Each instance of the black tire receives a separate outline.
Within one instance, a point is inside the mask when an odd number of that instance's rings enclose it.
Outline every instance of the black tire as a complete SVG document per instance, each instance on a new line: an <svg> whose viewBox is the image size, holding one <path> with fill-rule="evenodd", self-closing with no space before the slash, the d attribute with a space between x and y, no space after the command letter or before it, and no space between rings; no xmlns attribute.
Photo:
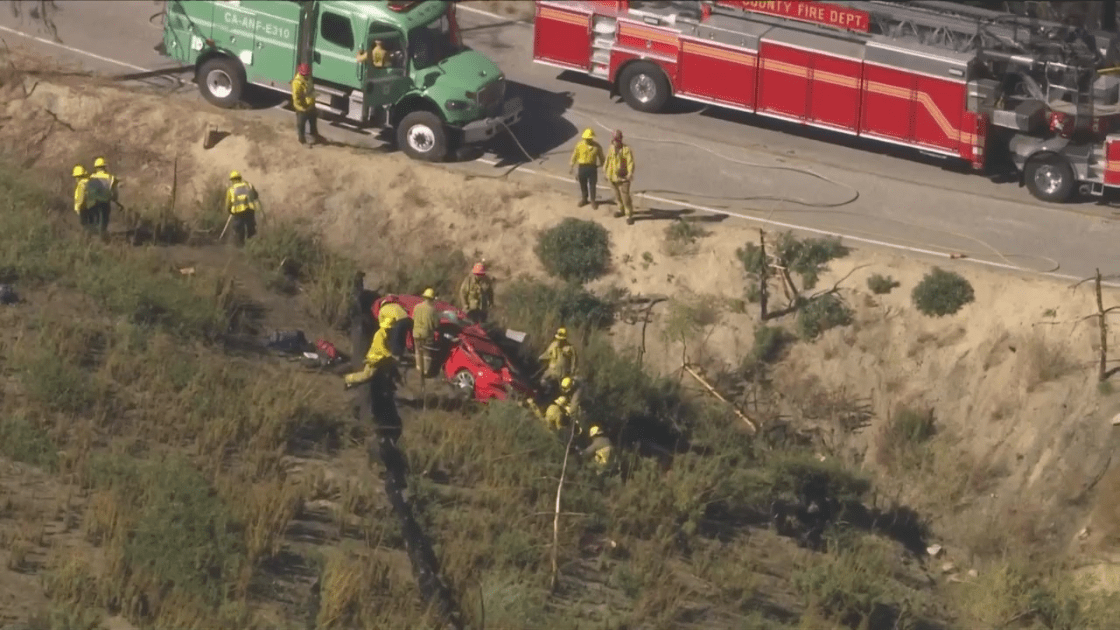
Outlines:
<svg viewBox="0 0 1120 630"><path fill-rule="evenodd" d="M1024 170L1024 178L1027 188L1035 198L1046 202L1061 203L1068 201L1072 196L1077 187L1074 171L1065 159L1056 155L1037 157L1029 160Z"/></svg>
<svg viewBox="0 0 1120 630"><path fill-rule="evenodd" d="M398 147L411 158L422 161L435 162L444 161L448 150L447 134L442 120L435 114L425 111L417 111L407 114L398 124L396 130L396 136Z"/></svg>
<svg viewBox="0 0 1120 630"><path fill-rule="evenodd" d="M661 112L671 96L671 87L668 80L660 68L652 63L643 61L634 63L626 67L622 72L619 78L619 91L626 102L631 108L641 112L652 113Z"/></svg>
<svg viewBox="0 0 1120 630"><path fill-rule="evenodd" d="M196 75L196 82L204 98L211 103L221 108L233 108L239 103L246 83L244 70L239 61L225 57L215 57L204 62L199 68Z"/></svg>

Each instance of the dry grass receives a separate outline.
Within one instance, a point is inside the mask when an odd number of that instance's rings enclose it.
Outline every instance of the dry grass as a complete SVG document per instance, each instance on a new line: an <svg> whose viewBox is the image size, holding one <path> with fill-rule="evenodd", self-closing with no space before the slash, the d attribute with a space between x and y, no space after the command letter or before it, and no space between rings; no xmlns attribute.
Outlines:
<svg viewBox="0 0 1120 630"><path fill-rule="evenodd" d="M1018 353L1020 358L1024 384L1029 392L1043 384L1061 379L1079 369L1077 362L1071 357L1066 347L1048 339L1040 333L1036 333L1022 341Z"/></svg>
<svg viewBox="0 0 1120 630"><path fill-rule="evenodd" d="M245 283L209 263L188 279L176 273L161 250L91 242L71 228L66 178L0 170L0 192L15 205L0 216L0 269L15 276L34 308L0 311L0 348L9 370L0 402L5 454L57 473L56 481L89 492L77 506L83 529L61 546L35 524L4 537L7 565L38 572L45 547L50 562L40 575L53 602L74 608L113 609L143 627L219 630L302 627L308 584L286 576L292 556L322 567L316 620L320 628L430 628L414 582L397 522L381 500L376 473L365 468L363 445L347 445L341 454L310 464L291 447L310 428L343 424L347 410L337 381L227 345L232 312L252 297L238 293ZM560 522L560 592L551 598L546 590L556 479L565 448L537 420L512 404L465 411L408 412L402 445L410 466L408 494L421 529L434 541L441 569L476 628L544 627L660 627L757 628L834 627L840 604L874 593L893 603L900 592L921 599L885 560L900 553L894 543L858 541L827 556L802 554L761 527L775 501L795 501L816 483L839 500L861 500L868 486L833 462L822 464L805 453L766 452L725 427L734 423L723 410L690 403L673 382L649 377L598 332L585 338L589 414L629 447L638 438L696 447L673 458L671 467L619 448L625 477L601 477L577 462L568 471ZM298 226L274 225L246 249L267 270L285 267L303 292L294 302L325 326L344 324L344 299L353 266ZM942 485L939 506L954 506L983 490L993 471L936 442L923 472ZM196 218L176 214L186 203L145 199L145 227L164 242L178 229L214 229L208 214L220 187L201 185ZM466 186L450 203L466 218L488 218L528 193L504 186L493 197ZM852 431L868 417L857 395L842 393L808 403L819 420ZM449 252L430 268L390 277L401 285L452 287L469 266L461 253ZM529 291L511 324L525 331L561 313L556 292ZM602 302L583 294L565 295L565 318L584 322L572 330L591 331L606 319ZM675 309L675 338L694 342L718 321L713 314ZM397 184L409 204L434 203L401 172ZM4 515L37 524L20 501L0 503ZM791 583L791 565L813 573L800 591ZM529 3L500 3L502 15L532 10ZM152 172L166 182L168 163L149 156ZM344 455L364 461L362 467L343 468Z"/></svg>

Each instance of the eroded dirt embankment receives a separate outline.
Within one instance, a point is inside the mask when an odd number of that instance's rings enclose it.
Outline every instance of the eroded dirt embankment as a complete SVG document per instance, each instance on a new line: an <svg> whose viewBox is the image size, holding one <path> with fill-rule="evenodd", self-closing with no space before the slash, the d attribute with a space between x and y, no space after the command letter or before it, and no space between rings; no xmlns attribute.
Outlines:
<svg viewBox="0 0 1120 630"><path fill-rule="evenodd" d="M995 527L1012 521L1029 530L1024 539L1089 549L1107 546L1115 526L1105 516L1089 517L1097 497L1115 493L1116 477L1102 474L1115 447L1115 432L1107 421L1120 407L1120 401L1096 382L1092 366L1098 335L1084 317L1096 311L1091 293L1049 280L998 273L946 260L976 287L976 301L954 316L930 319L913 310L909 292L931 265L875 252L858 251L832 264L819 285L839 284L838 292L857 312L854 325L827 332L817 343L796 343L774 372L774 382L796 424L822 426L834 453L880 473L883 481L901 480L897 497L933 513L935 529L964 547L982 545ZM57 170L59 199L68 197L70 165L105 154L126 183L122 200L133 209L169 196L175 181L177 212L189 217L216 212L201 201L236 168L261 190L267 207L262 230L272 222L301 220L359 261L372 278L391 277L398 267L450 247L488 260L498 279L543 272L530 247L536 232L567 216L602 221L611 233L615 270L592 287L621 286L633 293L672 295L673 301L710 303L717 315L690 346L688 358L713 372L736 365L748 354L758 318L753 305L742 306L745 282L734 252L758 233L726 222L700 241L696 253L672 258L662 248L665 224L646 220L632 228L571 204L571 199L528 177L494 181L412 163L400 155L373 154L339 146L303 152L287 125L253 112L221 112L183 98L131 91L85 78L42 76L4 79L1 141L23 156L29 166ZM901 472L891 468L880 442L891 417L902 407L932 408L938 431L934 449L917 469ZM646 364L665 373L679 369L680 342L670 333L669 309L657 309L647 332ZM872 273L891 274L901 285L888 295L872 295L865 283ZM619 345L637 345L642 326L617 324L614 332ZM202 147L200 133L209 124L230 134L209 150ZM838 428L833 420L841 412L864 418L850 429ZM1087 525L1090 535L1075 541L1073 535Z"/></svg>

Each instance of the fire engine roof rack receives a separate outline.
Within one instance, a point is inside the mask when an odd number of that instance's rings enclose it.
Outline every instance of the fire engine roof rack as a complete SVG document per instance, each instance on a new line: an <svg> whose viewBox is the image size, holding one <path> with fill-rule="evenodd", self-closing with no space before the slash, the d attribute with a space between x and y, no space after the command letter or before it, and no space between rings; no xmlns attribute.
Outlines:
<svg viewBox="0 0 1120 630"><path fill-rule="evenodd" d="M940 2L916 2L908 4L899 4L880 1L862 2L839 0L832 3L870 12L872 31L892 38L911 41L957 52L971 52L983 49L1019 53L1030 52L1041 40L1042 31L1063 27L1058 23L1019 17L1012 14L969 8L951 11L941 8Z"/></svg>

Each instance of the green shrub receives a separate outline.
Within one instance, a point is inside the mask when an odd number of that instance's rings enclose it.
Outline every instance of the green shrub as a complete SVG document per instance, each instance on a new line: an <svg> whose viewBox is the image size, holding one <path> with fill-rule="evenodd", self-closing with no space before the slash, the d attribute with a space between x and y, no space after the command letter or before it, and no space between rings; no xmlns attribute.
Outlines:
<svg viewBox="0 0 1120 630"><path fill-rule="evenodd" d="M875 295L882 295L889 294L895 288L899 287L900 283L896 281L890 276L886 276L879 274L873 274L867 280L867 286Z"/></svg>
<svg viewBox="0 0 1120 630"><path fill-rule="evenodd" d="M901 605L906 595L902 586L893 579L898 569L895 558L898 552L890 548L890 543L870 536L849 536L842 542L830 541L830 552L823 558L793 572L793 584L805 599L806 605L822 612L830 619L855 627L912 627L898 624L901 614L906 614Z"/></svg>
<svg viewBox="0 0 1120 630"><path fill-rule="evenodd" d="M821 274L831 260L846 256L849 252L848 248L842 245L838 239L832 237L821 239L811 238L799 240L790 232L784 232L767 245L767 254L788 269L790 273L799 275L802 280L802 290L814 289ZM764 262L761 249L758 244L751 242L736 250L736 255L749 276L756 277L762 273Z"/></svg>
<svg viewBox="0 0 1120 630"><path fill-rule="evenodd" d="M920 411L906 407L897 410L891 419L888 429L902 441L912 444L923 444L935 435L934 419L932 410Z"/></svg>
<svg viewBox="0 0 1120 630"><path fill-rule="evenodd" d="M28 395L33 400L55 410L72 413L89 412L100 400L103 389L94 377L63 357L55 356L46 350L36 353L25 362L19 374Z"/></svg>
<svg viewBox="0 0 1120 630"><path fill-rule="evenodd" d="M52 471L56 470L58 465L58 451L54 443L42 428L22 417L14 417L0 420L0 453L13 460L26 463Z"/></svg>
<svg viewBox="0 0 1120 630"><path fill-rule="evenodd" d="M778 359L786 345L790 341L788 333L782 328L774 326L760 325L754 330L754 341L751 352L751 357L755 362L772 363Z"/></svg>
<svg viewBox="0 0 1120 630"><path fill-rule="evenodd" d="M665 252L671 256L681 256L696 253L696 242L701 238L708 236L711 232L693 222L679 219L667 225L664 231L665 244Z"/></svg>
<svg viewBox="0 0 1120 630"><path fill-rule="evenodd" d="M833 294L824 294L813 299L804 304L798 312L796 324L799 336L805 340L812 340L831 328L848 325L853 321L854 313L841 298Z"/></svg>
<svg viewBox="0 0 1120 630"><path fill-rule="evenodd" d="M246 242L245 251L265 268L269 270L283 270L288 274L300 280L309 280L329 255L320 241L300 226L290 223L276 223Z"/></svg>
<svg viewBox="0 0 1120 630"><path fill-rule="evenodd" d="M352 297L353 283L357 270L356 264L348 258L332 255L324 258L317 268L312 278L307 281L305 293L313 315L335 328L344 329L348 327Z"/></svg>
<svg viewBox="0 0 1120 630"><path fill-rule="evenodd" d="M129 534L123 544L123 558L133 578L150 580L160 591L180 590L215 607L226 601L246 559L244 543L232 514L200 472L183 459L176 457L158 461L144 461L125 456L100 456L91 461L90 477L96 487L111 490L121 508L128 510L133 517Z"/></svg>
<svg viewBox="0 0 1120 630"><path fill-rule="evenodd" d="M567 218L557 225L541 233L534 250L548 274L570 282L586 282L604 275L609 269L611 255L609 234L605 228L596 222L571 218Z"/></svg>
<svg viewBox="0 0 1120 630"><path fill-rule="evenodd" d="M442 247L431 248L423 258L412 262L397 269L394 280L391 286L393 291L404 294L420 294L427 288L431 287L442 300L456 302L459 285L470 269L470 263L462 251L448 244Z"/></svg>
<svg viewBox="0 0 1120 630"><path fill-rule="evenodd" d="M527 332L540 340L551 339L552 333L559 326L593 329L609 326L613 322L614 308L612 304L574 283L550 284L524 277L520 277L508 283L497 301L503 320L509 327Z"/></svg>
<svg viewBox="0 0 1120 630"><path fill-rule="evenodd" d="M616 350L608 337L594 333L584 346L580 359L585 385L581 405L590 424L617 428L630 423L632 430L641 433L643 427L648 427L650 439L658 431L663 437L687 429L693 415L682 395L679 383L673 379L652 377L644 370L634 354Z"/></svg>
<svg viewBox="0 0 1120 630"><path fill-rule="evenodd" d="M931 272L927 273L919 284L914 287L911 296L915 306L922 314L939 317L956 313L965 305L973 302L975 297L973 287L964 277L954 272L943 270L936 266Z"/></svg>
<svg viewBox="0 0 1120 630"><path fill-rule="evenodd" d="M903 407L896 410L888 420L877 445L878 462L890 468L910 468L918 466L927 452L922 448L936 433L932 410L918 410L907 407Z"/></svg>
<svg viewBox="0 0 1120 630"><path fill-rule="evenodd" d="M215 278L205 276L191 277L169 273L158 259L122 255L99 258L96 263L82 268L74 276L77 288L95 299L110 312L124 317L131 323L145 327L157 327L182 336L191 337L210 337L225 332L229 322L228 303L222 301L231 297L226 291L228 287L206 283Z"/></svg>
<svg viewBox="0 0 1120 630"><path fill-rule="evenodd" d="M767 460L760 472L766 494L758 497L759 505L775 500L795 500L808 493L830 498L843 503L861 501L871 489L871 482L861 475L848 469L835 459L819 460L807 454L785 453Z"/></svg>

